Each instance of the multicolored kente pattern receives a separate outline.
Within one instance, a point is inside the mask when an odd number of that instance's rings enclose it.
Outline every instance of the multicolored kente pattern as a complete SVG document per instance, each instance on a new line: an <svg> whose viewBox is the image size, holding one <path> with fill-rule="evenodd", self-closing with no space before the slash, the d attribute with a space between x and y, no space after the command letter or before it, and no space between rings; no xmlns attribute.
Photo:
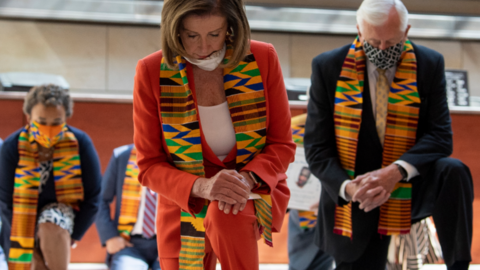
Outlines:
<svg viewBox="0 0 480 270"><path fill-rule="evenodd" d="M292 136L295 143L299 146L303 147L304 141L303 143L305 128L306 114L302 114L294 117L292 117ZM317 218L314 211L305 211L299 210L299 224L302 229L307 229L314 228L316 224Z"/></svg>
<svg viewBox="0 0 480 270"><path fill-rule="evenodd" d="M388 96L388 110L382 166L388 166L413 146L415 142L418 119L420 100L417 89L416 72L417 68L415 55L411 43L408 39L405 43L401 58ZM351 47L344 62L336 90L334 114L336 141L341 164L352 180L355 174L355 162L357 149L358 137L361 121L363 99L364 77L366 60L362 45L357 36ZM388 201L381 206L378 232L385 235L409 233L410 227L411 183L399 182L395 187ZM337 206L335 213L335 219L334 232L352 238L351 202L341 207Z"/></svg>
<svg viewBox="0 0 480 270"><path fill-rule="evenodd" d="M313 211L299 211L301 210L298 211L299 215L299 223L301 228L304 229L310 229L315 227L317 221L317 217Z"/></svg>
<svg viewBox="0 0 480 270"><path fill-rule="evenodd" d="M195 215L195 218L186 212L181 211L181 249L179 259L180 269L190 269L203 270L203 261L205 249L205 232L204 221L208 207L208 201L207 201L201 212Z"/></svg>
<svg viewBox="0 0 480 270"><path fill-rule="evenodd" d="M34 138L36 142L37 142L41 145L47 148L50 148L51 146L56 144L63 136L63 132L65 125L65 124L60 125L55 127L56 130L57 128L59 132L60 131L55 137L51 138L45 134L43 134L40 130L40 125L36 121L32 121L32 123L30 127L30 132Z"/></svg>
<svg viewBox="0 0 480 270"><path fill-rule="evenodd" d="M179 70L169 69L162 58L160 77L160 102L163 134L169 152L176 167L181 170L203 177L204 173L203 159L197 110L194 97L188 82L185 58L179 56L175 59ZM236 136L237 146L236 169L240 170L262 150L266 141L266 104L262 79L257 63L253 54L249 52L241 62L235 68L224 68L224 88ZM204 227L197 224L202 223L208 204L208 200L203 212L197 215L195 221L187 212L182 212L181 223L182 229L181 233L182 245L180 256L180 269L203 269L204 245ZM263 231L262 235L268 245L272 246L271 235L271 200L270 195L262 195L262 199L255 200L255 205L258 222ZM233 47L228 43L224 63L227 63L233 51Z"/></svg>
<svg viewBox="0 0 480 270"><path fill-rule="evenodd" d="M303 139L305 130L305 126L303 125L292 125L292 137L294 141L297 145L299 145L303 146Z"/></svg>
<svg viewBox="0 0 480 270"><path fill-rule="evenodd" d="M16 270L25 270L30 269L35 240L34 239L36 224L37 208L40 180L40 173L38 155L38 146L33 135L29 130L31 126L27 125L20 133L18 141L19 161L15 173L13 203L13 212L11 236L10 235L11 245L9 256L9 269ZM53 164L53 173L54 177L57 201L72 206L73 209L78 210L79 204L83 199L84 194L82 180L79 153L78 142L73 133L64 126L62 138L54 145Z"/></svg>
<svg viewBox="0 0 480 270"><path fill-rule="evenodd" d="M137 152L135 147L133 147L130 154L126 169L124 181L122 188L122 197L119 220L118 223L118 229L120 236L126 239L126 240L130 240L130 236L131 232L137 221L138 211L141 199L141 185L138 180L139 169L137 163Z"/></svg>

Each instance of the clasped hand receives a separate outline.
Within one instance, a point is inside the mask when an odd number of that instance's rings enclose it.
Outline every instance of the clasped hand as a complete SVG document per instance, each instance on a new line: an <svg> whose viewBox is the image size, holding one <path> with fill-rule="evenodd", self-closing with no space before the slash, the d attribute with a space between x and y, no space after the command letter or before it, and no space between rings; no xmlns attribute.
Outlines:
<svg viewBox="0 0 480 270"><path fill-rule="evenodd" d="M133 244L122 237L120 236L116 236L111 238L106 241L106 248L108 253L110 254L114 254L125 248L129 247L133 247Z"/></svg>
<svg viewBox="0 0 480 270"><path fill-rule="evenodd" d="M237 214L239 211L243 211L246 205L250 192L254 185L252 180L247 172L238 172L235 170L222 170L214 176L210 178L198 178L193 185L191 195L194 197L204 198L212 201L217 200L218 202L219 209L223 211L227 215L231 209L233 214Z"/></svg>
<svg viewBox="0 0 480 270"><path fill-rule="evenodd" d="M394 188L396 183L402 179L402 176L396 164L392 164L387 167L357 176L356 178L346 185L346 190L345 190L347 198L351 198L355 202L360 202L359 208L365 210L363 211L368 212L383 204L389 199L390 195Z"/></svg>

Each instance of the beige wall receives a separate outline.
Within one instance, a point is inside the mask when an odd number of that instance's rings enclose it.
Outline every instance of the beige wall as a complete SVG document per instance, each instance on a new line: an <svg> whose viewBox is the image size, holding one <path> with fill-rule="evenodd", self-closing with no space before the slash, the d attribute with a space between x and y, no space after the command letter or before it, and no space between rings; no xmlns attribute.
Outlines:
<svg viewBox="0 0 480 270"><path fill-rule="evenodd" d="M403 0L403 2L407 8L411 13L438 14L465 15L477 16L480 15L480 1L476 0ZM343 9L356 10L363 0L300 0L302 1L294 0L244 0L246 4L261 5L288 6L299 7L310 7L334 9Z"/></svg>
<svg viewBox="0 0 480 270"><path fill-rule="evenodd" d="M0 20L0 36L2 40L0 44L0 72L37 72L58 74L64 77L69 83L72 89L83 92L131 92L136 63L139 59L155 51L160 49L160 41L159 29L155 27L111 26L88 24L37 22Z"/></svg>
<svg viewBox="0 0 480 270"><path fill-rule="evenodd" d="M77 92L94 93L131 93L133 88L133 80L137 60L160 49L159 34L159 27L143 27L65 23L0 20L0 72L14 72L14 71L51 73L61 75L70 83L72 90ZM273 44L276 48L285 77L310 77L312 58L321 53L349 43L353 41L354 36L317 35L253 32L252 39L268 42ZM469 71L469 84L472 95L480 96L480 41L456 41L413 39L417 43L434 49L445 55L446 68L457 69L465 69Z"/></svg>

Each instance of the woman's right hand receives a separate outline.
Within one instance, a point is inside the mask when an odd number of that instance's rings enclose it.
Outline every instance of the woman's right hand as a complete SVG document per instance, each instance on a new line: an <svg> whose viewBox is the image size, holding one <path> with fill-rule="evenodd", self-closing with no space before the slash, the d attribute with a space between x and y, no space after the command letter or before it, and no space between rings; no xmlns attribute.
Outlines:
<svg viewBox="0 0 480 270"><path fill-rule="evenodd" d="M198 178L192 187L191 196L194 197L204 198L212 201L215 200L227 203L228 204L246 203L249 197L250 191L250 186L243 176L234 170L222 170L214 176L210 178Z"/></svg>

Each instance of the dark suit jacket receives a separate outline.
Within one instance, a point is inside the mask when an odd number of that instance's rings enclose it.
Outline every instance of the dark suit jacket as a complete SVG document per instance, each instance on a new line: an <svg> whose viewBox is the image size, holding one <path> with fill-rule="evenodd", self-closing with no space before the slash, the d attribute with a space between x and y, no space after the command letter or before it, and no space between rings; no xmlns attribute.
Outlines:
<svg viewBox="0 0 480 270"><path fill-rule="evenodd" d="M95 221L102 245L105 246L107 240L114 237L119 236L118 228L118 221L120 214L122 195L122 191L127 165L133 146L133 144L119 147L115 149L112 156L106 171L105 171L102 182L102 189L99 210ZM113 221L110 212L110 204L116 196L115 209L115 215Z"/></svg>
<svg viewBox="0 0 480 270"><path fill-rule="evenodd" d="M319 55L312 61L312 81L304 141L307 161L313 174L321 180L323 188L321 198L317 225L316 242L321 249L334 256L337 261L348 262L353 262L362 254L370 238L377 233L379 212L378 208L368 213L358 208L358 203L354 203L352 208L353 234L353 240L333 233L335 206L348 203L338 196L341 184L349 177L341 166L337 152L334 129L333 113L336 84L350 45L345 46ZM400 158L416 167L420 174L416 180L427 177L431 166L437 159L451 155L452 149L452 136L448 106L446 100L444 65L443 56L431 49L413 44L417 62L417 84L421 102L419 120L415 145ZM381 168L382 156L383 149L376 131L374 115L372 111L367 71L365 71L365 78L363 95L364 99L361 128L360 128L355 170L356 176ZM412 209L412 219L416 220L423 215L420 209Z"/></svg>
<svg viewBox="0 0 480 270"><path fill-rule="evenodd" d="M80 211L75 211L74 227L71 237L76 240L80 240L84 234L93 222L98 208L98 200L100 193L100 187L101 175L99 159L93 144L88 135L82 131L68 125L68 128L75 136L78 141L82 175L82 181L84 189L84 200L80 205ZM18 138L21 130L18 130L6 139L1 149L0 158L0 212L3 225L0 237L0 243L8 257L10 245L10 236L12 215L13 197L15 171L19 160L18 145ZM57 201L54 184L53 173L50 173L50 177L47 181L44 187L43 192L39 195L37 207L37 212L47 204Z"/></svg>

